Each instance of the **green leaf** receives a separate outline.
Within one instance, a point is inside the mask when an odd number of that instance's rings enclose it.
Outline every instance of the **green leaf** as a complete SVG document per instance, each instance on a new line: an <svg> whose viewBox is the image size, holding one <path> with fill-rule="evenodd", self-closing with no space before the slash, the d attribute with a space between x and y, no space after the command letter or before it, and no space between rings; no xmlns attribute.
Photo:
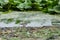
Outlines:
<svg viewBox="0 0 60 40"><path fill-rule="evenodd" d="M54 11L58 13L60 13L60 5L58 5L54 7Z"/></svg>
<svg viewBox="0 0 60 40"><path fill-rule="evenodd" d="M31 1L29 0L25 0L25 2L23 3L21 3L16 7L22 10L26 9L31 8Z"/></svg>

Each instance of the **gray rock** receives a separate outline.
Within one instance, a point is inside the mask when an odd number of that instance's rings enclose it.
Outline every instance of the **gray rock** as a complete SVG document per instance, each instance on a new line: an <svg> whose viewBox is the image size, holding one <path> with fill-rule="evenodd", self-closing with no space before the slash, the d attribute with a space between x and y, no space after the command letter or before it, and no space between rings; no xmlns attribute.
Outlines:
<svg viewBox="0 0 60 40"><path fill-rule="evenodd" d="M11 12L7 14L2 14L0 15L0 20L2 20L2 19L6 19L6 20L11 19L11 18L15 20L12 22L7 24L6 23L4 23L4 21L1 22L1 21L0 21L0 27L20 27L25 25L21 25L22 22L23 24L26 23L25 27L43 27L43 26L52 26L53 22L56 22L55 20L57 20L58 21L59 20L60 21L60 16L57 16L57 15L49 15L49 14L45 14L41 12L16 12L15 10L14 12ZM19 22L18 24L15 24L16 20L20 20L21 22ZM21 20L22 20L22 21ZM8 22L8 21L7 21ZM28 21L29 21L29 22ZM28 22L28 23L27 23Z"/></svg>

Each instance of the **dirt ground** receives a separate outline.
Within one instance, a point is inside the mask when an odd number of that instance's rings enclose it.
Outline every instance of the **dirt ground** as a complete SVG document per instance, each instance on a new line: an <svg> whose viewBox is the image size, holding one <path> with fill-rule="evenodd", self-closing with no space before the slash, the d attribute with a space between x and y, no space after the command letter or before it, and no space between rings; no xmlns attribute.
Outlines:
<svg viewBox="0 0 60 40"><path fill-rule="evenodd" d="M33 27L29 28L22 27L18 28L16 27L14 28L0 28L0 40L59 40L60 38L60 28L58 27L54 27L56 26L52 27L48 27L38 28L31 28Z"/></svg>

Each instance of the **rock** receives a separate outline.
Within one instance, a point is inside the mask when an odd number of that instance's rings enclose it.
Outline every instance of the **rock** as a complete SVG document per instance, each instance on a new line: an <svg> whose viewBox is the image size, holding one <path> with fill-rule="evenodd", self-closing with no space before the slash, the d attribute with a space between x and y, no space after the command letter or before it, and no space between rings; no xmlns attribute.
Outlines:
<svg viewBox="0 0 60 40"><path fill-rule="evenodd" d="M21 26L19 27L23 26L19 24L15 24L15 22L10 22L12 23L7 24L3 22L0 22L0 27L3 27L1 28L6 27L16 27Z"/></svg>
<svg viewBox="0 0 60 40"><path fill-rule="evenodd" d="M52 24L51 20L43 19L39 21L33 21L27 24L26 27L39 27L48 26L52 26ZM42 22L42 20L43 20L43 21Z"/></svg>
<svg viewBox="0 0 60 40"><path fill-rule="evenodd" d="M0 27L23 27L23 26L26 26L26 27L43 27L43 26L52 26L53 23L52 23L54 20L60 20L60 16L56 16L56 15L49 15L49 14L45 14L41 12L16 12L15 10L14 12L11 12L7 14L2 14L0 15L0 20L2 20L2 21L0 21ZM6 20L11 19L11 18L14 19L12 22L6 24L6 23L4 23L4 21L2 19L6 19ZM20 20L18 24L16 24L16 20ZM21 25L21 22L23 22L23 25ZM24 23L26 23L26 25L24 25ZM53 19L54 19L54 20ZM22 20L22 21L21 21ZM7 21L8 22L8 21ZM29 22L28 21L29 21ZM27 23L28 22L28 23Z"/></svg>

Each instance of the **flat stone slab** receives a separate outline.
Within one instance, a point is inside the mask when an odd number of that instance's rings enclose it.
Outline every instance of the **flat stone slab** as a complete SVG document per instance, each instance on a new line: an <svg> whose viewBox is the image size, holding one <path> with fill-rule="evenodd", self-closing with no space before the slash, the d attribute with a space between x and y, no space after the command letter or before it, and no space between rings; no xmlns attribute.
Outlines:
<svg viewBox="0 0 60 40"><path fill-rule="evenodd" d="M2 12L0 13L0 27L43 27L43 26L53 26L53 24L54 22L56 22L56 19L57 21L60 21L59 17L60 18L60 16L56 16L56 15L49 15L49 14L45 14L46 13L38 12L37 10L36 12L32 11L31 12L17 12L17 11L14 11L6 14L2 14ZM52 22L53 22L53 23Z"/></svg>

